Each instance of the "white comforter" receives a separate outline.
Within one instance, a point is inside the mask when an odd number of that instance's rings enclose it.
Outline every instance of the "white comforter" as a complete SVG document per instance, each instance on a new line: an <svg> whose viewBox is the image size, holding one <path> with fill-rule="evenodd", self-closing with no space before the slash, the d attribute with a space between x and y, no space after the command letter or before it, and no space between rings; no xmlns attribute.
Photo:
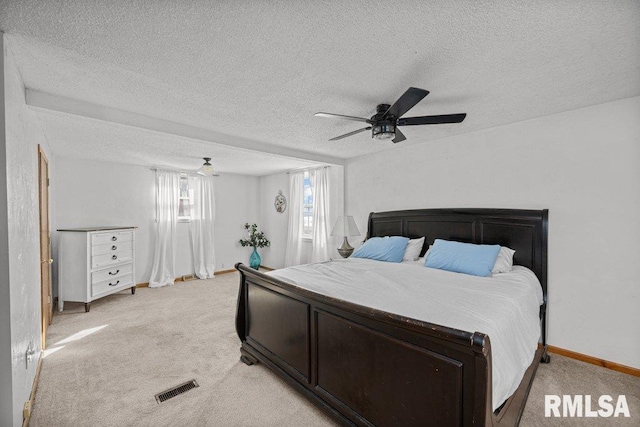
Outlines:
<svg viewBox="0 0 640 427"><path fill-rule="evenodd" d="M422 263L392 263L361 259L347 259L297 266L273 271L269 274L293 284L332 297L416 319L471 332L482 332L489 336L492 348L493 398L493 410L499 407L517 388L526 370L533 360L540 334L539 307L543 300L540 283L534 273L524 267L514 266L513 272L497 274L492 277L478 277L423 267Z"/></svg>

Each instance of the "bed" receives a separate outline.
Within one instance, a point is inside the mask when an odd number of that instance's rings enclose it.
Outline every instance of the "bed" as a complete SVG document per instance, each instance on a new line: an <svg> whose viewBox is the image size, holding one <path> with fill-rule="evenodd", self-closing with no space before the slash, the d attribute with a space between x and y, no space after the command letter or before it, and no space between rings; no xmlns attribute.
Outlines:
<svg viewBox="0 0 640 427"><path fill-rule="evenodd" d="M436 239L486 244L498 244L515 249L514 264L524 267L534 273L542 292L538 314L541 342L515 390L504 402L494 402L494 377L492 343L486 331L464 330L384 309L380 306L354 303L342 294L301 286L295 275L285 279L253 270L239 263L235 266L241 272L236 321L236 329L241 342L241 359L245 364L263 363L336 420L345 425L474 425L485 426L518 425L539 362L549 362L546 350L547 277L547 244L548 210L476 209L426 209L370 213L366 238L386 236L426 237L422 253ZM357 274L345 284L366 282L366 274ZM346 261L334 261L335 268L344 268ZM484 306L486 301L478 297L477 306Z"/></svg>

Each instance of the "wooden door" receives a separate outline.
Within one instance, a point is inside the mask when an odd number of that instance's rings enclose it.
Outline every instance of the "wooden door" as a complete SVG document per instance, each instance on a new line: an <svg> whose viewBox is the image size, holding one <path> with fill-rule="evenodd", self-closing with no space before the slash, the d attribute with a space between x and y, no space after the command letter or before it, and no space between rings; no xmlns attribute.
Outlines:
<svg viewBox="0 0 640 427"><path fill-rule="evenodd" d="M51 269L51 264L53 261L51 255L49 221L49 184L48 161L40 145L38 148L39 172L39 203L40 225L41 282L42 322L42 349L46 349L46 336L47 328L51 323L53 311L52 302Z"/></svg>

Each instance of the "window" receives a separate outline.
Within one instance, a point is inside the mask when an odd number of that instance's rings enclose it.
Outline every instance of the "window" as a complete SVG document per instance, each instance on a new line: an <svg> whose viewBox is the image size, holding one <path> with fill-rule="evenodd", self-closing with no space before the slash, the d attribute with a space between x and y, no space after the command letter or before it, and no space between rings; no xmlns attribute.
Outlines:
<svg viewBox="0 0 640 427"><path fill-rule="evenodd" d="M303 189L303 238L312 238L313 232L313 208L314 210L313 195L311 189L311 184L310 182L309 171L304 172Z"/></svg>
<svg viewBox="0 0 640 427"><path fill-rule="evenodd" d="M189 188L189 183L188 178L186 174L181 174L180 178L179 201L178 222L189 222L191 219L191 207L193 203L193 190Z"/></svg>

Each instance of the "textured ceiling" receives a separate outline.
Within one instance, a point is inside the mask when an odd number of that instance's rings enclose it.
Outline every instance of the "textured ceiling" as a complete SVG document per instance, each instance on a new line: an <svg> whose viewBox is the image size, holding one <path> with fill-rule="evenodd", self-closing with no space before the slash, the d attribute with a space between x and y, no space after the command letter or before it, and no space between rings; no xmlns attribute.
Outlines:
<svg viewBox="0 0 640 427"><path fill-rule="evenodd" d="M198 169L204 162L202 157L213 157L212 164L220 173L235 173L251 175L266 175L286 170L299 169L316 163L313 162L272 155L267 153L235 148L224 145L121 125L108 122L38 109L37 115L49 141L55 148L56 152L66 157L150 166L169 169L192 170Z"/></svg>
<svg viewBox="0 0 640 427"><path fill-rule="evenodd" d="M254 141L273 153L272 147L297 150L291 157L315 158L314 153L343 159L394 148L392 142L372 140L367 132L332 143L327 139L360 128L358 123L313 117L314 112L323 111L367 117L373 114L378 103L391 103L411 85L432 91L407 116L467 112L464 123L402 128L408 140L401 144L419 144L452 135L483 129L632 96L640 95L640 2L636 1L459 1L216 1L23 1L1 1L0 24L28 89L212 131L220 135L217 144L38 109L42 125L56 155L104 158L109 160L186 167L186 160L210 155L223 158L231 172L250 173L263 155L234 149L235 141ZM308 163L289 159L285 156L269 156L269 166L251 173L260 174Z"/></svg>

